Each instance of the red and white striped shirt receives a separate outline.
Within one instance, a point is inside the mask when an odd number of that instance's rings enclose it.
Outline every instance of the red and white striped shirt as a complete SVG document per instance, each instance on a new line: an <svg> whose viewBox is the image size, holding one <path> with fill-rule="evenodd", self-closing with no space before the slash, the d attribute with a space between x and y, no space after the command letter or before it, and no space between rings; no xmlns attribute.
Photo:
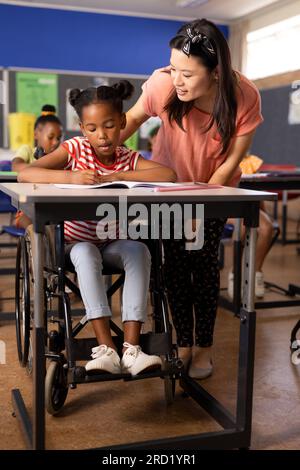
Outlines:
<svg viewBox="0 0 300 470"><path fill-rule="evenodd" d="M64 169L71 171L78 171L88 169L97 170L99 175L107 175L115 172L135 170L138 158L140 157L139 153L123 147L117 147L115 151L115 162L111 165L107 166L100 162L87 138L83 137L76 137L66 141L61 145L68 151L68 161ZM98 221L73 221L65 221L64 226L65 243L72 243L82 241L88 241L97 244L105 242L97 237L96 230Z"/></svg>

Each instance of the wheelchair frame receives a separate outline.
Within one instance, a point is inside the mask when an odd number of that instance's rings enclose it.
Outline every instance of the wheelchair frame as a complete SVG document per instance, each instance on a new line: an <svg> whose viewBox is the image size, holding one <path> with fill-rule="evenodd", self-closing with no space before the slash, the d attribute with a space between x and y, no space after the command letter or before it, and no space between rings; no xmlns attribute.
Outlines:
<svg viewBox="0 0 300 470"><path fill-rule="evenodd" d="M153 332L141 334L140 343L146 353L164 356L163 366L162 370L142 373L136 376L128 374L111 374L87 375L85 367L77 365L77 361L89 360L91 347L97 346L96 338L77 338L78 333L83 329L88 322L85 315L77 324L72 325L70 298L64 289L66 285L81 299L80 290L66 275L65 264L64 239L64 223L55 225L55 245L56 265L54 269L44 265L44 311L45 325L48 325L49 307L53 298L58 300L58 313L49 320L53 323L57 323L58 328L49 331L47 326L45 336L45 356L49 361L45 381L45 405L49 414L55 415L60 412L66 400L69 388L74 389L80 383L99 382L122 379L126 381L160 377L164 380L165 397L167 405L174 401L176 381L180 374L183 364L177 357L177 351L176 346L172 344L172 328L168 315L168 307L163 277L162 256L162 241L153 241L152 258L152 272L150 289L153 311ZM18 353L20 365L26 367L30 374L32 370L31 333L33 320L32 293L34 286L34 280L31 256L30 239L27 233L24 237L20 237L17 250L16 265L16 332ZM107 293L108 299L122 286L126 274L122 271L107 272L104 268L103 274L118 274L119 278L108 288ZM110 327L114 334L113 338L119 353L123 343L123 331L110 319Z"/></svg>

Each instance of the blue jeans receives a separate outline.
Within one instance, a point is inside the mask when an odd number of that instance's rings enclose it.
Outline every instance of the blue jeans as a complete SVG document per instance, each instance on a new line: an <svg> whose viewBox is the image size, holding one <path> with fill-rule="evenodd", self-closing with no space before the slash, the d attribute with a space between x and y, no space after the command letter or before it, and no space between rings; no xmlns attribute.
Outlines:
<svg viewBox="0 0 300 470"><path fill-rule="evenodd" d="M110 270L116 268L121 269L125 271L125 280L123 289L122 306L122 321L132 321L145 322L147 313L147 303L151 265L151 258L150 253L146 245L138 241L126 240L116 240L103 247L99 247L89 242L79 242L66 249L70 252L70 258L75 268L78 278L79 286L86 312L88 320L111 316L111 311L107 298L104 277L102 273L103 267Z"/></svg>

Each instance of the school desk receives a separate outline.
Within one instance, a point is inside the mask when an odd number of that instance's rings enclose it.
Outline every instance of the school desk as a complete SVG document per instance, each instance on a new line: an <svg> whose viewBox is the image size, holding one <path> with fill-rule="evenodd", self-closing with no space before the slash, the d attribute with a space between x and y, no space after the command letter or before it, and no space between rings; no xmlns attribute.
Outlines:
<svg viewBox="0 0 300 470"><path fill-rule="evenodd" d="M291 172L287 171L277 171L272 173L268 173L249 175L241 179L240 187L246 189L267 191L268 190L283 190L283 199L282 244L298 241L300 240L286 240L286 233L287 207L287 190L300 190L300 170L295 170ZM220 294L219 304L224 308L233 312L238 312L240 308L241 298L241 273L242 243L240 238L241 220L236 220L235 227L233 258L233 262L235 275L235 280L234 295L232 301ZM270 282L266 285L285 296L284 300L270 300L272 301L260 300L255 303L255 309L264 309L294 307L300 305L300 298L291 298L300 294L300 287L291 283L287 290Z"/></svg>
<svg viewBox="0 0 300 470"><path fill-rule="evenodd" d="M197 204L204 204L205 218L228 217L245 218L246 230L245 263L245 287L242 305L237 317L240 324L236 411L234 416L213 396L208 393L202 385L183 374L180 380L181 387L222 427L222 431L181 436L170 438L160 438L151 441L122 444L109 449L211 449L248 448L251 442L251 432L255 336L254 286L256 226L258 226L260 202L264 200L276 200L276 194L232 188L211 189L196 191L153 192L140 190L100 189L79 190L59 189L52 185L42 184L26 184L6 183L0 185L0 189L11 196L14 205L25 212L33 220L34 232L34 241L37 255L34 261L34 270L36 274L34 300L33 359L33 417L31 421L19 390L12 390L12 396L15 412L21 423L28 447L34 449L45 449L45 420L44 397L45 359L43 305L44 299L43 284L42 235L48 223L60 223L65 220L76 219L95 219L96 209L102 203L109 203L118 208L119 198L126 196L128 208L135 203L143 203L149 208L154 204L169 204L178 203L182 206L189 203L195 208Z"/></svg>

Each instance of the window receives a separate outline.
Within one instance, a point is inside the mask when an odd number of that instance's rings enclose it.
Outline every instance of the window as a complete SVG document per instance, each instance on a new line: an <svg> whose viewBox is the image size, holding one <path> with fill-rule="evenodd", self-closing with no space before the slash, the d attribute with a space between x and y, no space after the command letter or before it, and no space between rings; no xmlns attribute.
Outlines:
<svg viewBox="0 0 300 470"><path fill-rule="evenodd" d="M291 18L251 32L247 34L247 59L246 76L251 79L255 79L300 69L300 55L299 51L300 37L300 15Z"/></svg>

